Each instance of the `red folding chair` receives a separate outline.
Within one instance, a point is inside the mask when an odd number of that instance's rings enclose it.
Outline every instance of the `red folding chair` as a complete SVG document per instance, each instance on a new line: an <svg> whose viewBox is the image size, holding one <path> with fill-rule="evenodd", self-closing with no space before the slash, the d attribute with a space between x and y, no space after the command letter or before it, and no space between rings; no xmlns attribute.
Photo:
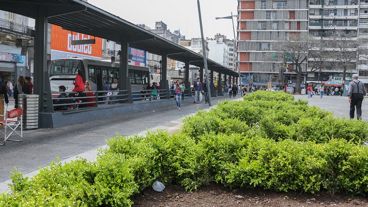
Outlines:
<svg viewBox="0 0 368 207"><path fill-rule="evenodd" d="M7 108L5 108L3 117L5 118L0 122L0 126L4 127L3 128L0 132L3 138L3 140L0 144L0 145L4 145L8 141L12 141L21 142L23 137L23 110L20 108L16 108L9 111L7 111ZM21 139L9 139L14 135L20 138Z"/></svg>

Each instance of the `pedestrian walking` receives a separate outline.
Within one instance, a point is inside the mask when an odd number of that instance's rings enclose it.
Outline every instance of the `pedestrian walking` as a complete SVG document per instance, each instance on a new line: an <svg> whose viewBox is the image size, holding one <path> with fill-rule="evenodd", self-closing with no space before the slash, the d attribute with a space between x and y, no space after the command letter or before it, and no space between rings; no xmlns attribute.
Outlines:
<svg viewBox="0 0 368 207"><path fill-rule="evenodd" d="M202 82L201 84L199 77L196 82L194 84L195 94L194 103L199 103L201 101L200 98L201 93L203 89Z"/></svg>
<svg viewBox="0 0 368 207"><path fill-rule="evenodd" d="M180 83L176 83L175 93L176 101L176 105L179 110L181 110L181 106L182 92L181 88L179 84Z"/></svg>
<svg viewBox="0 0 368 207"><path fill-rule="evenodd" d="M323 98L325 89L323 84L321 84L319 88L320 98L322 99Z"/></svg>
<svg viewBox="0 0 368 207"><path fill-rule="evenodd" d="M360 120L361 120L362 112L361 105L362 107L362 102L366 93L366 91L364 85L359 79L359 78L358 74L354 74L352 78L354 79L350 83L349 89L348 93L350 105L350 118L353 119L354 119L355 112L355 108L357 112L357 119Z"/></svg>
<svg viewBox="0 0 368 207"><path fill-rule="evenodd" d="M312 98L313 94L313 89L311 85L309 85L308 84L307 89L308 98Z"/></svg>
<svg viewBox="0 0 368 207"><path fill-rule="evenodd" d="M234 84L232 88L232 94L234 98L236 97L238 89L238 87Z"/></svg>
<svg viewBox="0 0 368 207"><path fill-rule="evenodd" d="M228 93L230 99L232 96L232 89L231 84L228 88Z"/></svg>
<svg viewBox="0 0 368 207"><path fill-rule="evenodd" d="M151 89L151 100L157 100L158 98L158 89L157 84L158 83L154 82Z"/></svg>
<svg viewBox="0 0 368 207"><path fill-rule="evenodd" d="M180 88L182 93L181 92L182 96L182 100L184 100L185 92L185 84L183 82L180 84Z"/></svg>
<svg viewBox="0 0 368 207"><path fill-rule="evenodd" d="M8 80L7 82L7 86L6 84L7 88L8 96L11 97L13 96L14 89L13 84L11 80Z"/></svg>

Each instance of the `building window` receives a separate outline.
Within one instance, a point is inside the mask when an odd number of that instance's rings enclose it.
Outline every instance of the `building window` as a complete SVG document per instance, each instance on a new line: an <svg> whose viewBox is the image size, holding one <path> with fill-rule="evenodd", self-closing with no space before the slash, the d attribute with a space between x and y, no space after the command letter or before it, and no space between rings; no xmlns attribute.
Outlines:
<svg viewBox="0 0 368 207"><path fill-rule="evenodd" d="M272 25L272 29L274 30L278 30L278 22L273 22Z"/></svg>
<svg viewBox="0 0 368 207"><path fill-rule="evenodd" d="M262 0L261 3L261 9L266 9L266 0Z"/></svg>
<svg viewBox="0 0 368 207"><path fill-rule="evenodd" d="M266 11L266 19L271 19L271 11Z"/></svg>
<svg viewBox="0 0 368 207"><path fill-rule="evenodd" d="M259 22L258 26L258 30L266 30L267 26L266 22Z"/></svg>
<svg viewBox="0 0 368 207"><path fill-rule="evenodd" d="M270 47L270 43L260 43L260 50L265 51L272 49Z"/></svg>
<svg viewBox="0 0 368 207"><path fill-rule="evenodd" d="M278 1L274 1L273 4L273 8L276 9L285 9L287 6L287 1L285 0L276 0Z"/></svg>
<svg viewBox="0 0 368 207"><path fill-rule="evenodd" d="M368 71L366 70L360 70L359 72L359 76L368 76Z"/></svg>

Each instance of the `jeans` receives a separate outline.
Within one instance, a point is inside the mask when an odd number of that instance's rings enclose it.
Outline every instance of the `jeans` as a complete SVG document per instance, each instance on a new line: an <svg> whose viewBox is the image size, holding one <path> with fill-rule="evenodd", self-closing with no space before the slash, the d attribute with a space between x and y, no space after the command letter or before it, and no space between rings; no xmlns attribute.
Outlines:
<svg viewBox="0 0 368 207"><path fill-rule="evenodd" d="M353 119L354 119L355 113L355 107L357 111L357 119L360 120L362 115L362 109L361 109L363 98L358 98L353 96L351 100L350 107L350 118Z"/></svg>
<svg viewBox="0 0 368 207"><path fill-rule="evenodd" d="M320 94L320 98L322 99L324 95L324 91L321 91Z"/></svg>
<svg viewBox="0 0 368 207"><path fill-rule="evenodd" d="M176 94L176 103L177 107L181 108L179 107L181 107L181 103L182 95L180 94Z"/></svg>
<svg viewBox="0 0 368 207"><path fill-rule="evenodd" d="M200 93L202 92L198 91L195 91L195 98L194 102L199 103L200 101Z"/></svg>

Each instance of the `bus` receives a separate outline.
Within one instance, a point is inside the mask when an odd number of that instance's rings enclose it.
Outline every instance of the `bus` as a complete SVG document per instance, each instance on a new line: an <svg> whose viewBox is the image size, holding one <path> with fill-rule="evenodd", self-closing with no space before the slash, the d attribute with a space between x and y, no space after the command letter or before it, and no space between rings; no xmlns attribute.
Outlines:
<svg viewBox="0 0 368 207"><path fill-rule="evenodd" d="M118 73L120 65L119 63L112 63L109 61L88 59L74 58L69 59L60 59L51 61L49 72L49 77L51 89L51 93L58 93L60 85L66 86L66 92L71 92L74 87L74 81L78 70L81 70L85 78L89 83L91 87L92 91L104 91L108 90L109 86L113 81L115 79L119 80L119 73ZM131 85L132 91L139 91L146 87L150 83L149 76L149 69L144 67L128 66L129 72L129 78Z"/></svg>

